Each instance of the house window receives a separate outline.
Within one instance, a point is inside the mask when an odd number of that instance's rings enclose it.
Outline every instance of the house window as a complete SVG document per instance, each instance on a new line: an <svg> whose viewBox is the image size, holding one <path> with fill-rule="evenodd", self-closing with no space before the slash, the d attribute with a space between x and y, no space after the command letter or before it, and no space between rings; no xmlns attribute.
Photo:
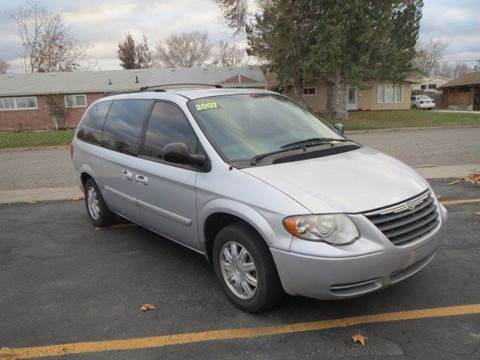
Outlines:
<svg viewBox="0 0 480 360"><path fill-rule="evenodd" d="M315 96L316 94L316 87L304 87L303 92L304 96Z"/></svg>
<svg viewBox="0 0 480 360"><path fill-rule="evenodd" d="M403 86L397 84L395 85L390 84L386 85L379 85L378 88L377 99L377 103L401 103L403 100Z"/></svg>
<svg viewBox="0 0 480 360"><path fill-rule="evenodd" d="M421 85L421 89L423 90L427 88L427 85Z"/></svg>
<svg viewBox="0 0 480 360"><path fill-rule="evenodd" d="M87 106L86 95L78 94L75 94L71 95L65 95L65 107L70 108L85 107Z"/></svg>
<svg viewBox="0 0 480 360"><path fill-rule="evenodd" d="M436 84L429 84L428 87L428 89L436 89L437 88Z"/></svg>
<svg viewBox="0 0 480 360"><path fill-rule="evenodd" d="M37 103L37 98L33 96L34 97L16 97L4 98L0 98L0 111L5 111L26 110L35 110L38 108Z"/></svg>

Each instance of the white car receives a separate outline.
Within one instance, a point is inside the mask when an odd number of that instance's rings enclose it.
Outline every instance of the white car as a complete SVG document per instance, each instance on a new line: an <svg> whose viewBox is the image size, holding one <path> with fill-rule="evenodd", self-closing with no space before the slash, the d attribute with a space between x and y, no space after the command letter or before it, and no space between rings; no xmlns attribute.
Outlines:
<svg viewBox="0 0 480 360"><path fill-rule="evenodd" d="M433 109L436 105L433 99L426 95L415 95L411 96L411 107L415 109Z"/></svg>

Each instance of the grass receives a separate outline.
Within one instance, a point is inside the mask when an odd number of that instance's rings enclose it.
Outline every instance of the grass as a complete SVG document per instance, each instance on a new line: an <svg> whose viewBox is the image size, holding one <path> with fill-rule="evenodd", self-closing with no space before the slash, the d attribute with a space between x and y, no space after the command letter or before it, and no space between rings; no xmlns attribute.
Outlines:
<svg viewBox="0 0 480 360"><path fill-rule="evenodd" d="M361 111L349 113L349 120L343 121L346 130L360 130L417 127L467 126L480 126L480 115L475 114L457 113L442 113L429 111L415 110L400 110L396 111ZM13 133L0 133L0 149L23 147L50 146L68 145L72 139L74 130L64 130L60 131L29 132ZM326 119L333 123L338 122L333 119Z"/></svg>
<svg viewBox="0 0 480 360"><path fill-rule="evenodd" d="M480 126L480 115L476 114L458 113L447 113L419 110L398 110L396 111L361 111L349 113L349 119L343 122L346 130L358 130L381 129L415 127L432 127L455 126ZM332 119L327 120L333 123L338 122Z"/></svg>
<svg viewBox="0 0 480 360"><path fill-rule="evenodd" d="M70 130L51 131L33 132L7 133L0 133L0 149L24 147L51 146L68 145L72 141L74 130L70 129Z"/></svg>

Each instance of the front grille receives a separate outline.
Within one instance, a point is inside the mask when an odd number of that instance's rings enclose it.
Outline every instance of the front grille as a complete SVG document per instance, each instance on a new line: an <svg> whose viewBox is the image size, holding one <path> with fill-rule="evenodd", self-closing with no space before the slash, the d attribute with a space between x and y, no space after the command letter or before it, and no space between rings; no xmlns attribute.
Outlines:
<svg viewBox="0 0 480 360"><path fill-rule="evenodd" d="M435 202L429 190L427 190L419 195L401 203L365 213L364 214L394 245L403 245L413 241L427 234L437 227L439 223L439 216Z"/></svg>

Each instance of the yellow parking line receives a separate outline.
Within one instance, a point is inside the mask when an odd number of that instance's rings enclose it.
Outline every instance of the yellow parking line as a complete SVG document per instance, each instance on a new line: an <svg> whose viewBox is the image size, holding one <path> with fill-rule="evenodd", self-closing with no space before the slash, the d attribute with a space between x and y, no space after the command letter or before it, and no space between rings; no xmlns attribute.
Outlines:
<svg viewBox="0 0 480 360"><path fill-rule="evenodd" d="M449 200L439 201L445 206L456 205L467 204L476 203L480 203L480 198L475 198L473 199L463 199L453 200Z"/></svg>
<svg viewBox="0 0 480 360"><path fill-rule="evenodd" d="M24 359L111 351L157 348L175 345L197 343L211 341L242 339L267 336L315 331L336 328L346 327L363 324L445 317L464 315L480 314L480 304L465 305L394 312L318 321L298 323L258 328L244 328L217 330L149 337L75 343L9 349L4 347L0 351L0 359Z"/></svg>

